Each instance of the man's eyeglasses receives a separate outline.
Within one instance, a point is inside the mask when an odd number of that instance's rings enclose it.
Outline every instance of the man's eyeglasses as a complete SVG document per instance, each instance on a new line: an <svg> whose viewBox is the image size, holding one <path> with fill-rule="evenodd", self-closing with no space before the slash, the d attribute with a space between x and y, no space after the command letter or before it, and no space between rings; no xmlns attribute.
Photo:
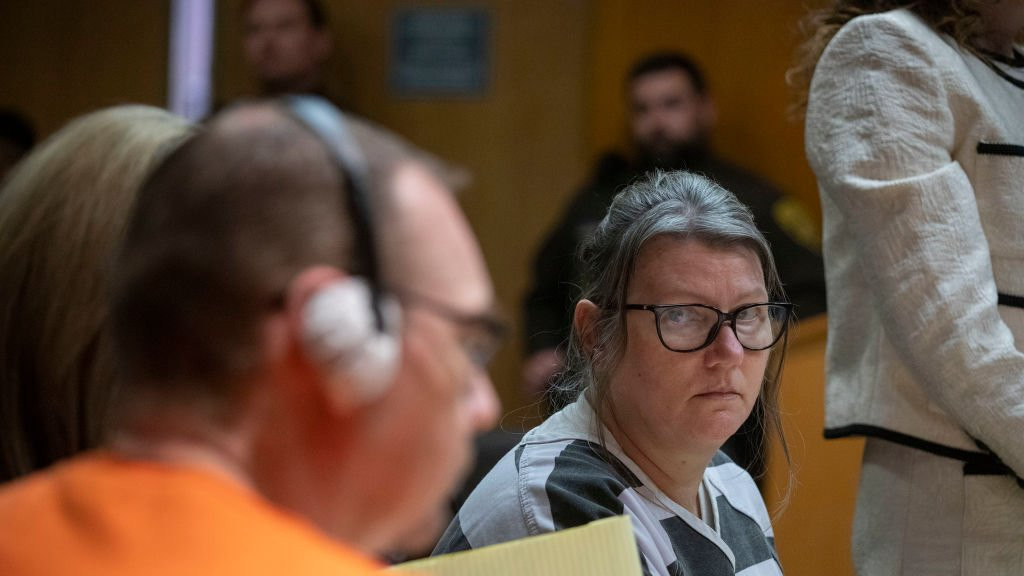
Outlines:
<svg viewBox="0 0 1024 576"><path fill-rule="evenodd" d="M726 313L713 307L700 304L655 305L649 304L625 304L625 310L645 310L653 313L659 337L664 347L674 352L693 352L709 346L716 338L723 324L728 322L742 348L753 351L765 350L776 344L786 331L793 307L791 303L770 302L744 305Z"/></svg>
<svg viewBox="0 0 1024 576"><path fill-rule="evenodd" d="M456 310L449 305L419 294L402 291L399 298L408 305L423 308L457 325L460 329L459 342L469 358L480 370L485 371L501 348L510 330L508 325L505 321L493 314L469 314Z"/></svg>

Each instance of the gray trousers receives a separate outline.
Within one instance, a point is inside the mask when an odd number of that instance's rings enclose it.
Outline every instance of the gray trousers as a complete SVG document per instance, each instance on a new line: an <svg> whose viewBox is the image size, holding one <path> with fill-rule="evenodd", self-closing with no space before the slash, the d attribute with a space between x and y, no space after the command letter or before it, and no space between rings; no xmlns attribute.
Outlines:
<svg viewBox="0 0 1024 576"><path fill-rule="evenodd" d="M1009 476L964 476L962 462L880 439L870 438L866 441L853 533L853 558L858 576L925 576L1024 575L1024 490Z"/></svg>

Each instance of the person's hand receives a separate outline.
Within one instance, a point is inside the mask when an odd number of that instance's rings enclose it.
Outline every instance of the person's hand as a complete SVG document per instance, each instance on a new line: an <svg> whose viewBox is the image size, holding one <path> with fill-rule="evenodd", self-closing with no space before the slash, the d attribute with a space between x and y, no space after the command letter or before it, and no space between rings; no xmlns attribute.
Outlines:
<svg viewBox="0 0 1024 576"><path fill-rule="evenodd" d="M553 377L564 368L564 359L562 353L555 348L547 348L536 351L524 360L522 371L522 387L524 396L530 400L535 400L540 398L546 390L548 384Z"/></svg>

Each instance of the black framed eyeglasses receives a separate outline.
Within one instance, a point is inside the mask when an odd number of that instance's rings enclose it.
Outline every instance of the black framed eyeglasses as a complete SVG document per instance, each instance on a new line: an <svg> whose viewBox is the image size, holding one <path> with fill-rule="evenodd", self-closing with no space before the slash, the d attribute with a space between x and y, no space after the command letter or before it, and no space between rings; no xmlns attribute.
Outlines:
<svg viewBox="0 0 1024 576"><path fill-rule="evenodd" d="M408 291L401 291L398 298L408 305L422 308L460 327L459 343L473 364L482 371L486 371L493 360L504 344L510 331L509 324L495 313L469 314L455 309L449 305L432 298Z"/></svg>
<svg viewBox="0 0 1024 576"><path fill-rule="evenodd" d="M786 332L793 307L791 303L769 302L743 305L729 312L724 312L716 308L701 304L681 304L665 305L643 304L625 304L625 310L645 310L653 313L659 337L664 347L674 352L693 352L709 346L716 338L723 324L728 322L742 348L753 351L765 350L775 345Z"/></svg>
<svg viewBox="0 0 1024 576"><path fill-rule="evenodd" d="M419 307L455 324L461 328L459 338L460 345L475 366L485 372L503 346L511 330L509 323L496 313L482 314L469 314L455 309L449 305L418 293L404 290L398 293L398 299L406 305ZM273 310L280 310L284 305L284 291L274 294L267 306Z"/></svg>

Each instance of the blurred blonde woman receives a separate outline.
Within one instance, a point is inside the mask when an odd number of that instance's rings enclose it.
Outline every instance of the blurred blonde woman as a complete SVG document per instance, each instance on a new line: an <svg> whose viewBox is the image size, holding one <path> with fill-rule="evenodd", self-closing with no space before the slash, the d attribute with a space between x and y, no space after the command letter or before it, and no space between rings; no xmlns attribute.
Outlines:
<svg viewBox="0 0 1024 576"><path fill-rule="evenodd" d="M11 480L98 444L103 437L108 413L116 394L113 362L106 332L109 262L120 241L139 186L157 160L190 134L188 123L158 108L134 105L109 108L77 118L38 147L11 172L0 195L0 427L0 481Z"/></svg>
<svg viewBox="0 0 1024 576"><path fill-rule="evenodd" d="M945 0L917 1L841 0L813 16L811 37L798 70L807 92L806 135L808 159L817 176L822 201L829 318L827 369L826 437L866 436L853 539L853 561L860 575L923 574L933 575L1024 574L1024 266L1024 44L1024 0Z"/></svg>

